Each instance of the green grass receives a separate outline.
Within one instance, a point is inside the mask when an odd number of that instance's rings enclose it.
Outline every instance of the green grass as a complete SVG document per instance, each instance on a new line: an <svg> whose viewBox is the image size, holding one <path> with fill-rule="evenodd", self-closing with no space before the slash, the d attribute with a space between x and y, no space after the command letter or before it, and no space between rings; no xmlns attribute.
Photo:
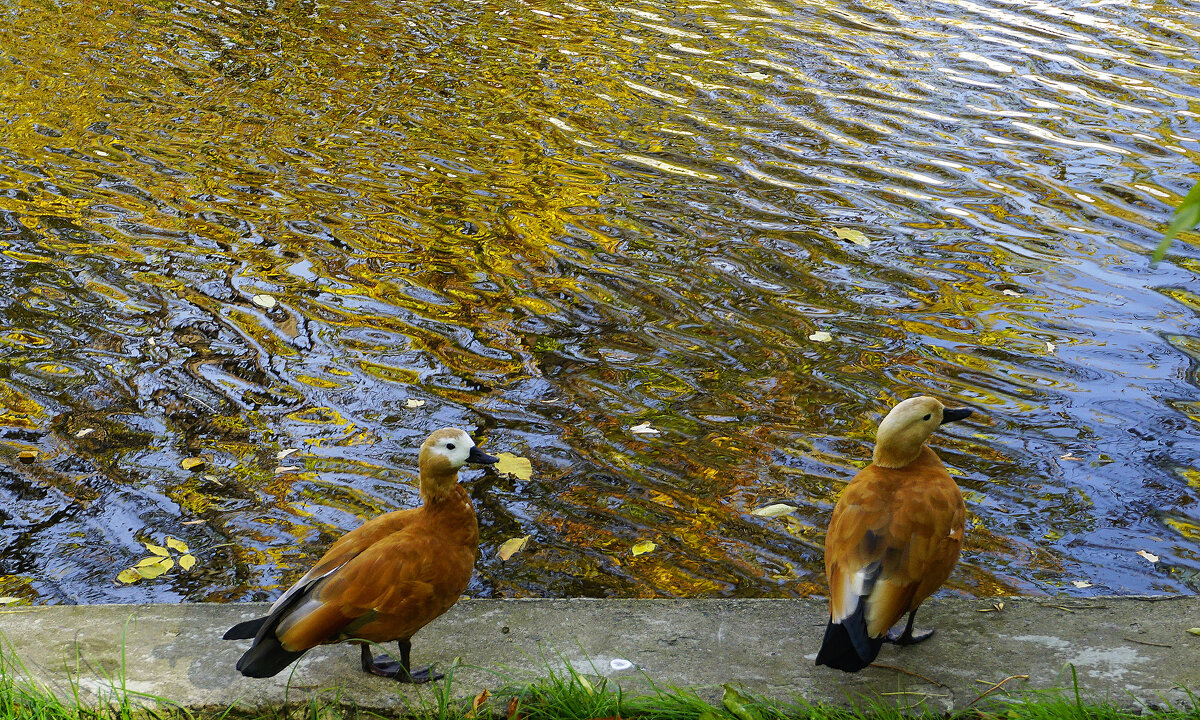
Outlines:
<svg viewBox="0 0 1200 720"><path fill-rule="evenodd" d="M782 703L754 696L727 684L719 702L713 704L693 692L650 683L651 691L631 696L601 677L582 674L573 668L555 669L548 664L543 676L535 682L518 686L502 686L503 678L497 676L497 689L478 706L469 698L456 698L453 666L444 681L421 688L415 708L406 716L426 720L570 720L624 719L633 720L932 720L1124 720L1149 717L1159 720L1200 720L1200 702L1192 697L1187 708L1165 706L1141 715L1109 705L1084 702L1077 691L1039 692L1019 701L990 699L951 717L918 703L901 708L878 703L857 708L809 704L802 702ZM85 701L76 685L69 690L72 697L66 701L24 679L29 675L13 653L0 650L0 720L372 720L401 717L400 712L385 716L344 703L337 693L322 692L302 694L303 700L284 703L282 707L251 713L234 708L199 711L188 709L161 697L135 692L124 686L123 671L105 679L111 691L100 705Z"/></svg>

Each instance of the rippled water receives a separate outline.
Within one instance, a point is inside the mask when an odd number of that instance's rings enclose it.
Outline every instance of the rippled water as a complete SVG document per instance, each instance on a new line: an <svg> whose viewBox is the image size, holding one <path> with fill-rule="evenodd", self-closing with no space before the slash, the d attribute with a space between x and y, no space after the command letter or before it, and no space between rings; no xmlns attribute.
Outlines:
<svg viewBox="0 0 1200 720"><path fill-rule="evenodd" d="M472 595L794 595L824 592L819 544L833 497L869 454L875 424L891 402L921 392L979 411L935 441L967 493L971 532L953 586L964 593L1194 592L1200 588L1200 257L1190 233L1157 268L1147 258L1176 202L1194 181L1200 134L1200 8L1190 2L997 0L887 3L449 1L55 3L8 0L0 27L0 426L0 594L44 602L267 599L360 517L415 503L415 445L436 426L462 425L489 449L529 456L536 472L529 482L471 472L484 544ZM196 569L124 587L113 577L169 535L187 541L201 559ZM506 564L494 556L499 543L529 533L533 542ZM794 522L748 514L775 501L799 506ZM630 546L644 539L658 547L635 558ZM189 472L179 462L196 455L210 463ZM660 436L630 432L648 420Z"/></svg>

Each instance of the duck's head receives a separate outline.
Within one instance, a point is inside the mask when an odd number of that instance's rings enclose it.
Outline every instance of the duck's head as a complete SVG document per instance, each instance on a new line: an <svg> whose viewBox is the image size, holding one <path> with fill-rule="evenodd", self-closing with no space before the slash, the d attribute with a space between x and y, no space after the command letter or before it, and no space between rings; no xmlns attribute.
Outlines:
<svg viewBox="0 0 1200 720"><path fill-rule="evenodd" d="M903 401L894 407L882 421L877 432L873 464L884 467L904 467L917 458L924 443L940 425L963 419L972 414L972 410L965 408L948 409L934 397L922 396Z"/></svg>
<svg viewBox="0 0 1200 720"><path fill-rule="evenodd" d="M481 452L468 434L463 430L456 428L443 428L432 433L422 444L419 459L422 497L428 501L427 492L436 495L446 491L449 486L457 482L457 472L465 463L490 464L498 462L498 458Z"/></svg>

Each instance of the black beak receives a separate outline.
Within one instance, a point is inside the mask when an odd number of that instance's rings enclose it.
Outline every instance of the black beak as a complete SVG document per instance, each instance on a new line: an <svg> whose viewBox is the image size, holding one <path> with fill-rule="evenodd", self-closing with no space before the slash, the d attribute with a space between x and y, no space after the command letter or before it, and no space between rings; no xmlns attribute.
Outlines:
<svg viewBox="0 0 1200 720"><path fill-rule="evenodd" d="M950 409L948 408L943 410L943 417L940 424L943 425L947 423L958 421L964 419L974 413L970 408L958 408Z"/></svg>
<svg viewBox="0 0 1200 720"><path fill-rule="evenodd" d="M467 462L477 464L490 465L498 462L500 458L483 453L477 446L472 446L472 447L467 458Z"/></svg>

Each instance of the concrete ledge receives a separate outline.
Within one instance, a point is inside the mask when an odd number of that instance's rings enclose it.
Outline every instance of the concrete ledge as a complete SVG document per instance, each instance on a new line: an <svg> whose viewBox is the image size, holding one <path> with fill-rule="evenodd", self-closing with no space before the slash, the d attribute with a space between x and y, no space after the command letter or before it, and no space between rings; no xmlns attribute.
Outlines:
<svg viewBox="0 0 1200 720"><path fill-rule="evenodd" d="M874 666L854 676L812 665L825 623L825 603L817 600L464 600L414 638L413 665L433 663L444 670L458 656L464 665L456 671L453 695L464 697L530 680L569 663L587 674L610 676L631 692L646 691L646 675L661 685L695 689L710 697L726 681L776 699L845 704L849 699L876 698L903 705L923 700L934 710L964 708L993 684L1013 675L1029 675L1029 680L1012 679L988 698L1019 696L1029 690L1071 687L1070 665L1075 667L1084 698L1130 707L1171 702L1187 706L1185 690L1200 691L1200 639L1185 630L1200 625L1200 597L1102 597L1084 599L1008 598L997 612L989 600L945 599L929 602L918 617L918 627L937 627L937 634L927 643L907 648L885 647L878 661L915 674ZM243 707L303 700L314 692L336 692L342 701L377 710L430 705L431 687L417 689L362 674L355 646L322 647L305 655L290 681L286 672L270 680L250 680L237 674L233 665L249 641L222 641L219 636L234 623L262 613L266 605L188 605L53 606L0 612L0 631L33 680L67 698L74 682L90 701L120 674L124 641L125 683L130 690L161 696L192 708Z"/></svg>

